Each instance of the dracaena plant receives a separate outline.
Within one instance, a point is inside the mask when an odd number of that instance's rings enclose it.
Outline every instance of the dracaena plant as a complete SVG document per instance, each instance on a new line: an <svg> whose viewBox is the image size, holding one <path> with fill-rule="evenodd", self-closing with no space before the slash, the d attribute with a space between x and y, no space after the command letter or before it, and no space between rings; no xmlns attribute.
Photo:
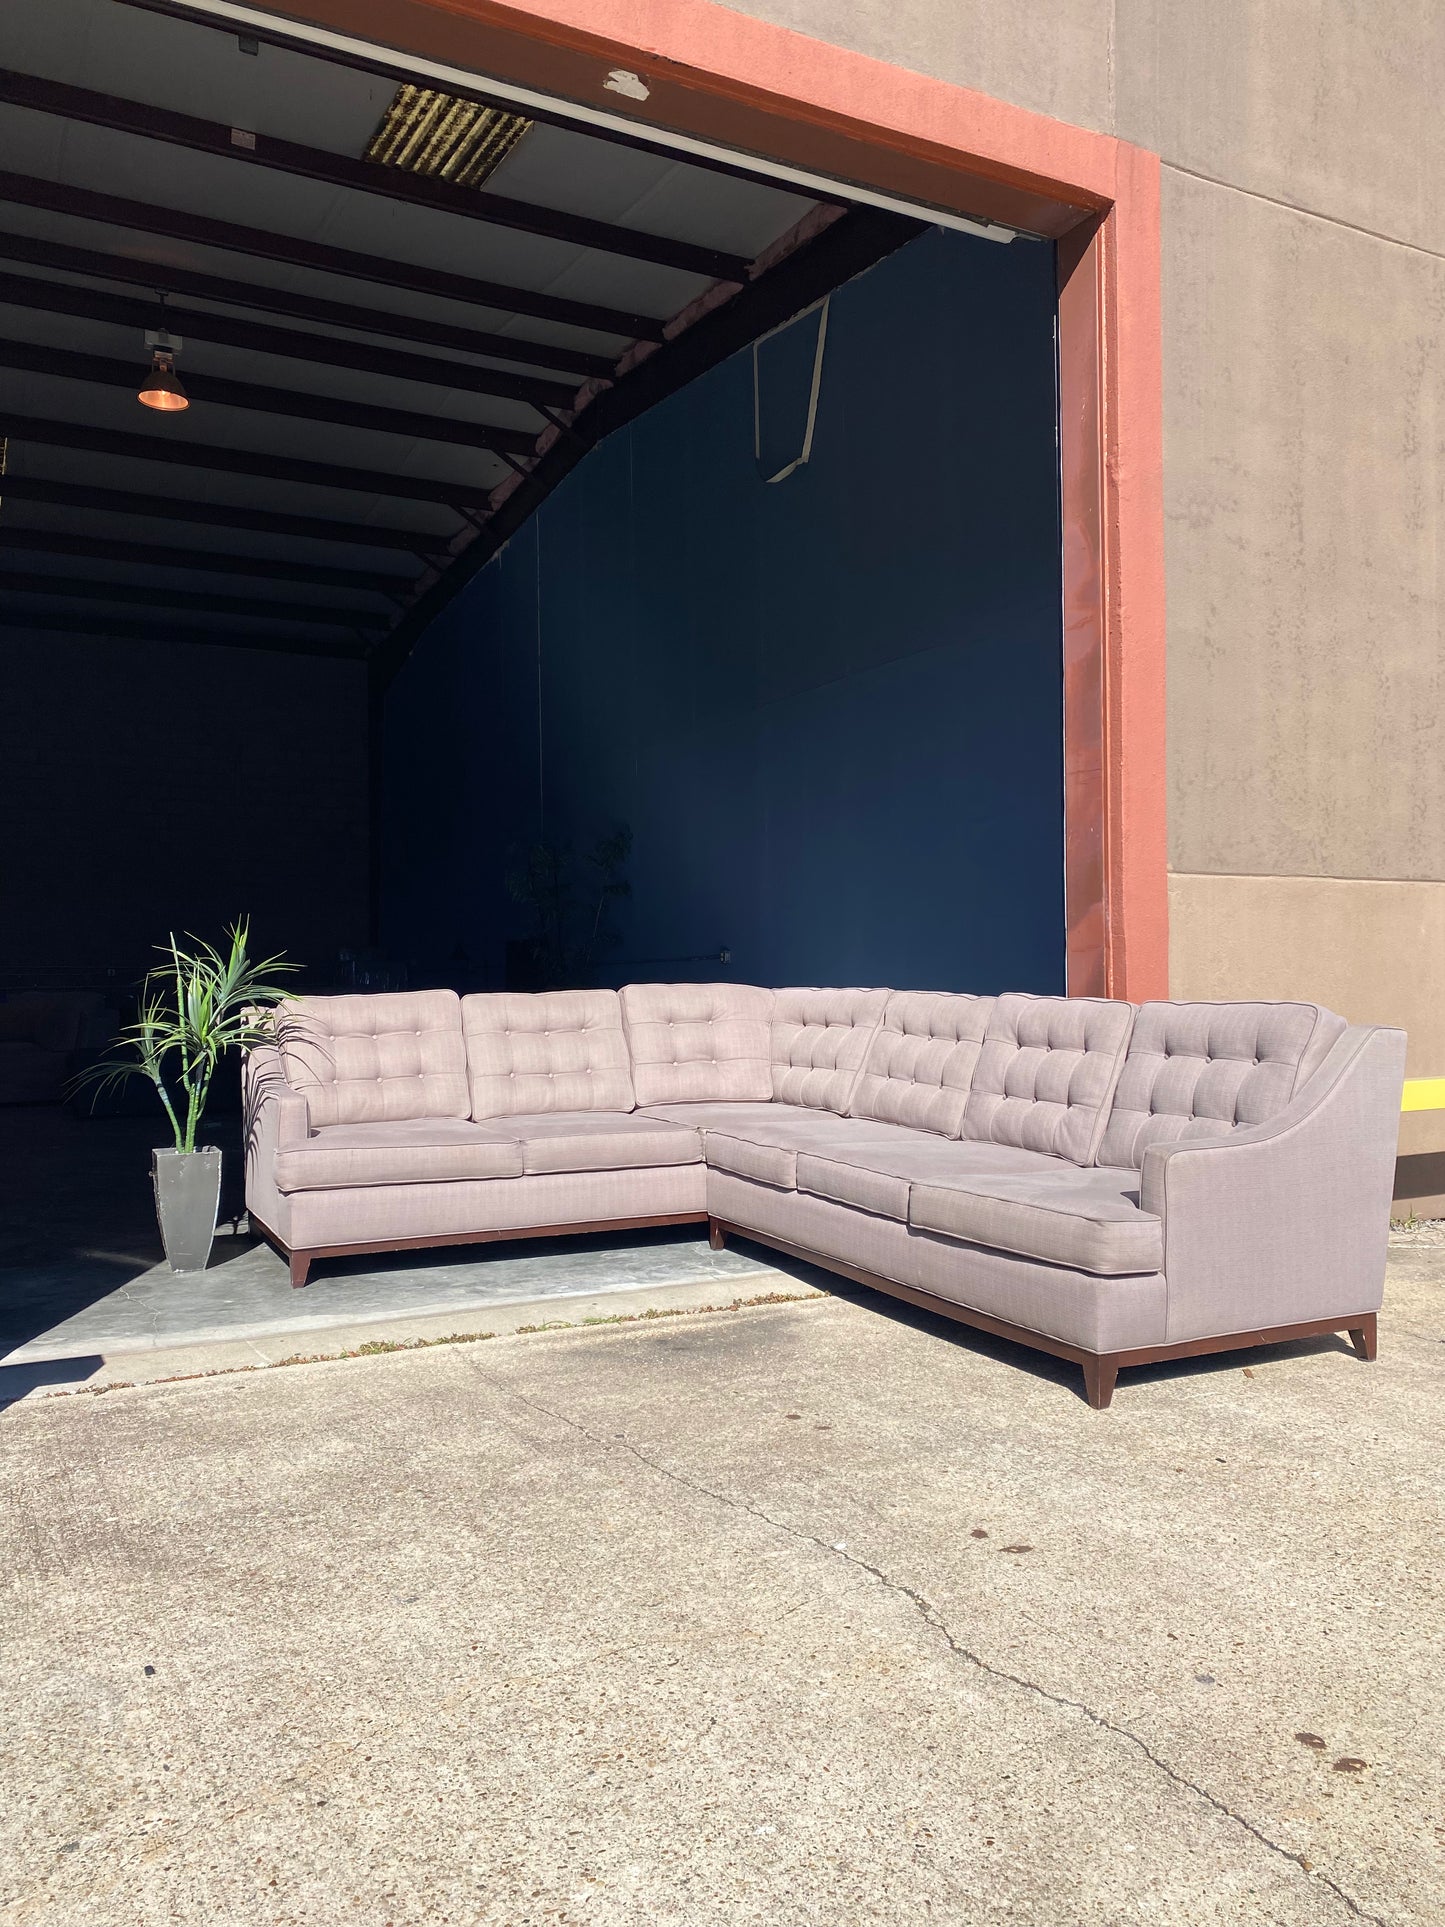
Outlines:
<svg viewBox="0 0 1445 1927"><path fill-rule="evenodd" d="M275 1005L287 994L268 978L298 968L279 955L255 962L247 955L248 921L240 918L228 932L229 946L224 951L188 934L184 949L173 934L159 948L166 959L147 975L139 998L137 1018L113 1040L116 1054L91 1067L75 1080L77 1087L96 1085L97 1094L138 1077L152 1083L173 1129L177 1152L192 1152L215 1072L226 1051L276 1041Z"/></svg>

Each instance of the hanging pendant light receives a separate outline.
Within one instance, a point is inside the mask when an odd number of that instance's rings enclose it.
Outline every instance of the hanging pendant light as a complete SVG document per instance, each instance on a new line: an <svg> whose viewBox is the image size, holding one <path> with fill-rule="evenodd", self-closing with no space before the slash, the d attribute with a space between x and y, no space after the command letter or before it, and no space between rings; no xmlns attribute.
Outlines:
<svg viewBox="0 0 1445 1927"><path fill-rule="evenodd" d="M186 410L191 404L183 384L175 371L175 358L183 346L182 340L169 334L162 326L159 330L145 332L145 345L153 350L152 370L139 389L138 400L147 407L162 412L178 412ZM162 292L159 296L162 324L165 319L165 296Z"/></svg>
<svg viewBox="0 0 1445 1927"><path fill-rule="evenodd" d="M138 392L138 400L147 407L164 412L176 412L186 410L190 404L184 385L174 371L174 357L172 352L156 348L151 372Z"/></svg>

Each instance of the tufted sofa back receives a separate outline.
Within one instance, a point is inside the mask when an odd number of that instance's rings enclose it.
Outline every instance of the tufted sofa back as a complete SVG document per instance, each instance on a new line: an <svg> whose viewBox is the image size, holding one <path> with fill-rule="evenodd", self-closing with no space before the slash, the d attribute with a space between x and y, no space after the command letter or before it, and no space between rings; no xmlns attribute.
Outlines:
<svg viewBox="0 0 1445 1927"><path fill-rule="evenodd" d="M1097 1161L1102 1164L1141 1169L1144 1152L1152 1145L1225 1134L1240 1125L1263 1123L1285 1107L1344 1032L1346 1021L1318 1005L1297 1003L1156 1003L1140 1006Z"/></svg>
<svg viewBox="0 0 1445 1927"><path fill-rule="evenodd" d="M1133 1026L1134 1008L1127 1003L1081 998L1042 997L1011 993L999 996L989 1018L965 1110L964 1137L1052 1154L1086 1167L1094 1162Z"/></svg>
<svg viewBox="0 0 1445 1927"><path fill-rule="evenodd" d="M945 993L894 992L889 995L881 1024L873 1036L850 1104L850 1115L916 1128L954 1139L961 1135L967 1098L994 998Z"/></svg>
<svg viewBox="0 0 1445 1927"><path fill-rule="evenodd" d="M631 1111L634 1103L633 1085L618 993L608 989L525 993L470 994L461 1001L461 1017L470 1087L471 1115L474 1119L558 1111Z"/></svg>
<svg viewBox="0 0 1445 1927"><path fill-rule="evenodd" d="M775 994L769 989L739 984L634 984L623 987L620 997L637 1105L703 1101L766 1101L772 1094L768 1028Z"/></svg>
<svg viewBox="0 0 1445 1927"><path fill-rule="evenodd" d="M886 989L837 989L796 987L776 990L771 1033L772 1075L771 1096L775 1101L847 1115L852 1094L891 992Z"/></svg>
<svg viewBox="0 0 1445 1927"><path fill-rule="evenodd" d="M459 999L450 989L418 992L345 995L288 1000L281 1006L278 1021L278 1044L287 1084L306 1095L311 1127L439 1117L468 1117L469 1101Z"/></svg>

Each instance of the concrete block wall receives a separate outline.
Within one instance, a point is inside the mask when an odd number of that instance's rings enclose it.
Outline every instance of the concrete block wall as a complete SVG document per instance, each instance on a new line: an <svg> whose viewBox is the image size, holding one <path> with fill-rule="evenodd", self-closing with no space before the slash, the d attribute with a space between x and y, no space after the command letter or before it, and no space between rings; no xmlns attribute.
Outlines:
<svg viewBox="0 0 1445 1927"><path fill-rule="evenodd" d="M1356 1018L1406 1025L1412 1075L1445 1075L1445 579L1445 115L1445 10L1434 0L1320 6L1313 0L1224 0L1205 8L1170 0L1049 0L1011 9L978 0L733 0L735 10L1151 148L1162 156L1172 993L1179 997L1313 996ZM1445 1210L1445 1113L1418 1113L1403 1121L1401 1191L1421 1210Z"/></svg>

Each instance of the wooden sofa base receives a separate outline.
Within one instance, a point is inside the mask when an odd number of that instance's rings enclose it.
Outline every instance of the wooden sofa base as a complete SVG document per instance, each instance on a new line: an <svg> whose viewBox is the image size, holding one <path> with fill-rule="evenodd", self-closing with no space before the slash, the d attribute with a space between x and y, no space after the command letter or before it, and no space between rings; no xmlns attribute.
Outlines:
<svg viewBox="0 0 1445 1927"><path fill-rule="evenodd" d="M724 1248L728 1235L735 1235L848 1278L867 1287L898 1297L930 1312L1008 1340L1074 1362L1082 1367L1087 1402L1098 1411L1110 1404L1120 1368L1249 1348L1346 1331L1357 1356L1370 1362L1377 1356L1377 1313L1369 1312L1136 1348L1105 1354L1095 1353L955 1303L920 1288L905 1285L847 1263L730 1222L709 1217L709 1242L714 1251Z"/></svg>
<svg viewBox="0 0 1445 1927"><path fill-rule="evenodd" d="M689 1212L598 1221L478 1231L422 1237L359 1242L304 1249L292 1249L252 1213L248 1213L252 1230L289 1263L291 1287L299 1289L307 1285L310 1267L316 1260L410 1250L485 1244L502 1241L557 1237L701 1223L708 1221L706 1212Z"/></svg>

